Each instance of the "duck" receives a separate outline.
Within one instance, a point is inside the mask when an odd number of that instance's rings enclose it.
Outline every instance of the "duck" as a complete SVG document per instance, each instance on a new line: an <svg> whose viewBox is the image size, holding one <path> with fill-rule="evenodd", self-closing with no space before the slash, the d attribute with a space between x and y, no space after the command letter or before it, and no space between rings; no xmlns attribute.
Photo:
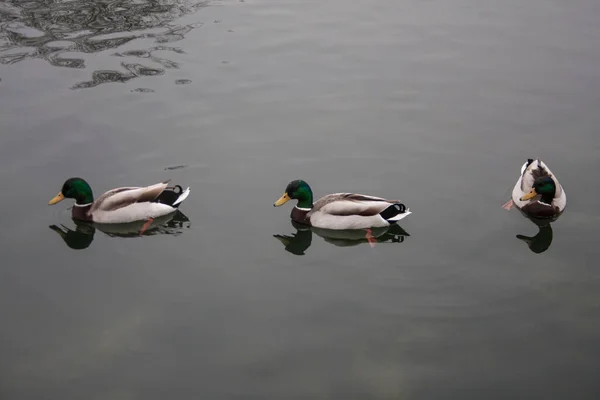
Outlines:
<svg viewBox="0 0 600 400"><path fill-rule="evenodd" d="M503 206L506 209L510 209L513 205L529 218L551 221L555 220L562 214L566 207L567 198L564 190L556 177L542 160L538 159L528 159L521 168L521 174L514 187L512 193L512 199Z"/></svg>
<svg viewBox="0 0 600 400"><path fill-rule="evenodd" d="M336 193L323 196L313 204L313 194L309 185L303 180L298 179L290 182L287 186L284 193L272 206L279 207L291 200L297 200L297 204L292 208L291 217L292 221L314 227L335 230L348 230L376 228L389 226L396 223L411 214L410 210L398 200L390 200L369 195L350 193Z"/></svg>
<svg viewBox="0 0 600 400"><path fill-rule="evenodd" d="M49 206L56 204L67 198L76 200L72 210L72 218L77 221L83 221L104 224L120 224L141 221L149 221L175 212L182 203L190 194L190 187L183 190L181 186L168 186L170 179L147 187L121 187L110 190L101 195L98 199L94 200L92 189L84 179L78 177L74 177L66 180L58 194L48 202Z"/></svg>

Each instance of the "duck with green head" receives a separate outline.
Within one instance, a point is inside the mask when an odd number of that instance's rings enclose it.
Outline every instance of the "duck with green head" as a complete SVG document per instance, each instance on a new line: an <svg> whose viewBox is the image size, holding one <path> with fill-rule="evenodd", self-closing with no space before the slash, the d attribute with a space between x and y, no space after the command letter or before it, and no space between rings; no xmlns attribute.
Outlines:
<svg viewBox="0 0 600 400"><path fill-rule="evenodd" d="M410 210L398 200L391 200L367 195L351 193L337 193L326 195L313 203L313 194L309 185L304 180L294 180L288 184L283 195L273 205L278 207L291 200L298 200L291 213L291 220L303 224L320 228L337 230L364 229L388 226L395 223L411 214Z"/></svg>
<svg viewBox="0 0 600 400"><path fill-rule="evenodd" d="M521 169L521 175L514 186L512 194L512 200L505 204L505 208L509 209L513 204L526 216L532 218L554 220L560 216L566 207L566 195L564 190L558 180L545 163L538 159L528 159Z"/></svg>
<svg viewBox="0 0 600 400"><path fill-rule="evenodd" d="M50 200L49 205L53 205L67 198L74 199L75 203L72 210L73 219L83 221L90 221L98 223L126 223L160 217L176 211L179 206L188 196L190 192L190 188L183 190L179 185L168 187L168 181L145 187L123 187L110 190L103 194L95 200L90 186L84 179L76 177L66 180L60 192Z"/></svg>

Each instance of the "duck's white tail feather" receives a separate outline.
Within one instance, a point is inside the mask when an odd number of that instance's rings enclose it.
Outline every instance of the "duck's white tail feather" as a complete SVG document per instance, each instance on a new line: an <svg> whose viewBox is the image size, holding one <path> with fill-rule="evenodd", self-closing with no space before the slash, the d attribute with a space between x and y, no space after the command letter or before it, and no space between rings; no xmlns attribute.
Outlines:
<svg viewBox="0 0 600 400"><path fill-rule="evenodd" d="M522 165L521 170L521 175L522 177L524 173L528 166L528 162L526 162Z"/></svg>
<svg viewBox="0 0 600 400"><path fill-rule="evenodd" d="M173 204L173 207L177 206L177 205L182 203L189 195L191 190L190 191L190 187L189 187L185 189Z"/></svg>
<svg viewBox="0 0 600 400"><path fill-rule="evenodd" d="M393 217L388 219L387 221L392 222L396 222L401 220L411 214L413 213L407 208L405 212L397 215Z"/></svg>

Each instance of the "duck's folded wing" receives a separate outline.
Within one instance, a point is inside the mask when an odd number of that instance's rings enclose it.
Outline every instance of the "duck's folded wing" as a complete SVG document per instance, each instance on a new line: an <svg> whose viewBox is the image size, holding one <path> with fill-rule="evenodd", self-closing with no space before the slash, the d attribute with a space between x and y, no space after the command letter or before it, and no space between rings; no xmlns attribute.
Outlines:
<svg viewBox="0 0 600 400"><path fill-rule="evenodd" d="M125 207L134 203L146 202L150 202L154 200L164 191L167 186L167 182L163 182L147 187L125 187L113 189L103 194L94 204L91 211L101 210L102 211L113 211Z"/></svg>
<svg viewBox="0 0 600 400"><path fill-rule="evenodd" d="M311 212L315 212L319 211L327 214L341 216L357 215L364 216L370 216L377 215L391 205L399 202L395 200L389 200L382 198L367 195L347 193L338 193L330 195L324 197L315 203Z"/></svg>
<svg viewBox="0 0 600 400"><path fill-rule="evenodd" d="M534 160L533 162L526 167L522 175L521 183L520 188L522 192L527 193L533 186L535 179L533 171L539 169L540 165L538 160Z"/></svg>

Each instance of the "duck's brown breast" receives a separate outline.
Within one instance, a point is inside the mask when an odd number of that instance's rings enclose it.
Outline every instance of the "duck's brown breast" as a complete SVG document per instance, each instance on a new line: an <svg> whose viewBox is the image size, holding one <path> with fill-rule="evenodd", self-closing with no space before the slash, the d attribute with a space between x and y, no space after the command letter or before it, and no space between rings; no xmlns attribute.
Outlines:
<svg viewBox="0 0 600 400"><path fill-rule="evenodd" d="M551 218L557 216L560 212L558 207L551 205L539 202L540 201L536 201L526 205L521 209L524 213L530 216L540 218Z"/></svg>
<svg viewBox="0 0 600 400"><path fill-rule="evenodd" d="M291 219L296 222L306 225L310 225L310 221L307 217L307 215L310 210L305 210L294 207L291 213Z"/></svg>
<svg viewBox="0 0 600 400"><path fill-rule="evenodd" d="M92 221L92 218L90 214L91 206L92 206L90 203L89 205L81 206L74 205L72 209L72 218L76 220L85 221Z"/></svg>

